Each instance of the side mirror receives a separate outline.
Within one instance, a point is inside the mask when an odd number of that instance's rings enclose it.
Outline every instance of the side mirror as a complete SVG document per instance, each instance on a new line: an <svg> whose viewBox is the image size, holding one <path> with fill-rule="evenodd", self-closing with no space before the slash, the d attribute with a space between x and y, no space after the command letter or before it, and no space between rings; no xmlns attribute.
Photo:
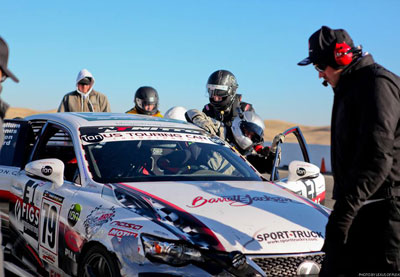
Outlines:
<svg viewBox="0 0 400 277"><path fill-rule="evenodd" d="M52 158L50 159L46 159L36 160L29 163L25 166L25 171L29 174L43 178L52 182L58 187L61 187L64 181L63 179L64 171L64 164L61 160Z"/></svg>
<svg viewBox="0 0 400 277"><path fill-rule="evenodd" d="M297 181L301 179L312 179L318 177L320 173L320 168L310 163L302 161L295 161L297 160L290 162L289 166L288 181Z"/></svg>

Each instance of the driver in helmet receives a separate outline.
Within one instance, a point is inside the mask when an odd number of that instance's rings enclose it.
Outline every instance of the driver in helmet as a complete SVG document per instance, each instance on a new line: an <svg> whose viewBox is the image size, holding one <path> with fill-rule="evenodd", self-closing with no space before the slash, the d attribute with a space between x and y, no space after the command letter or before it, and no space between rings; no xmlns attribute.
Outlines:
<svg viewBox="0 0 400 277"><path fill-rule="evenodd" d="M237 80L232 72L225 70L217 70L209 76L206 86L210 103L205 105L202 111L208 116L222 122L227 126L230 126L232 122L238 114L238 108L242 111L254 111L254 110L251 104L241 101L242 95L236 93L238 86Z"/></svg>
<svg viewBox="0 0 400 277"><path fill-rule="evenodd" d="M136 91L134 99L135 107L134 107L125 113L134 114L140 114L154 116L159 117L163 117L158 109L159 101L158 93L157 92L153 87L148 86L145 86L141 87Z"/></svg>

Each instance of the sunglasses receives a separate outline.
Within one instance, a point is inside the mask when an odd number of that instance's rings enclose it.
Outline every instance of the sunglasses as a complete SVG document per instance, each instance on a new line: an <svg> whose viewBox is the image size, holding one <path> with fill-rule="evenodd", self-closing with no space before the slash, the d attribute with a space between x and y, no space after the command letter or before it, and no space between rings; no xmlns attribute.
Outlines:
<svg viewBox="0 0 400 277"><path fill-rule="evenodd" d="M317 71L321 73L323 73L326 69L327 65L323 64L315 64L314 66Z"/></svg>

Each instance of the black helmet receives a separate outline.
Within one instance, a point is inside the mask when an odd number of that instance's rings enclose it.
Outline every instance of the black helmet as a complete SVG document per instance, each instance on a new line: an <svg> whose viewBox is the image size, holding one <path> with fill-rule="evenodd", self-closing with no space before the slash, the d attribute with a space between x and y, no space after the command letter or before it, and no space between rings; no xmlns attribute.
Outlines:
<svg viewBox="0 0 400 277"><path fill-rule="evenodd" d="M138 89L135 94L135 107L139 114L153 115L156 114L158 110L158 105L159 99L157 91L153 88L148 86L143 86ZM154 105L154 108L150 111L146 111L145 108L146 105Z"/></svg>
<svg viewBox="0 0 400 277"><path fill-rule="evenodd" d="M238 86L236 78L232 73L226 70L218 70L211 74L207 82L207 89L211 105L218 111L226 111L230 109L235 97ZM213 100L213 96L218 96L222 97L222 100L217 102Z"/></svg>

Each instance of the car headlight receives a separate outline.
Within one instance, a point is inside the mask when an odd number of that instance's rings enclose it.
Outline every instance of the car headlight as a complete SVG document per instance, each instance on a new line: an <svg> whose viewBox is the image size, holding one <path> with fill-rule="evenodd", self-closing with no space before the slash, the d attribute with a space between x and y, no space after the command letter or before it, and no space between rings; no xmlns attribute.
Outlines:
<svg viewBox="0 0 400 277"><path fill-rule="evenodd" d="M179 241L175 241L167 240L150 235L146 235L142 234L141 236L146 257L150 259L155 261L167 263L171 265L178 266L182 266L189 263L194 262L200 262L204 261L200 251L194 248L189 245Z"/></svg>

